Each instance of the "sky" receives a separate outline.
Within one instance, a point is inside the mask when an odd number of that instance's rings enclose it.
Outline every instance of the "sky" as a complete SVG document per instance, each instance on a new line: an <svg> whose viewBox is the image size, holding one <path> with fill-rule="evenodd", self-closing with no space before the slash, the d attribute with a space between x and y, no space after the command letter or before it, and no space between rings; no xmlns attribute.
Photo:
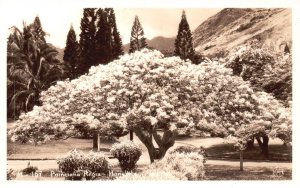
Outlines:
<svg viewBox="0 0 300 188"><path fill-rule="evenodd" d="M32 23L36 15L39 16L44 30L49 34L46 38L47 42L51 43L60 48L64 48L66 40L67 34L72 23L77 35L77 40L79 40L80 28L80 21L84 10L80 7L74 7L66 9L65 7L57 7L53 8L44 6L45 7L29 7L25 9L21 7L16 7L17 11L14 11L14 15L9 17L6 23L8 27L15 26L21 29L24 21L28 24ZM174 37L177 35L178 25L180 21L182 12L183 9L173 8L165 8L161 9L153 8L117 8L115 11L117 26L124 44L129 43L131 28L136 14L138 16L144 30L145 36L146 38L151 39L157 36ZM209 17L221 10L220 8L187 8L185 9L191 32L199 25Z"/></svg>

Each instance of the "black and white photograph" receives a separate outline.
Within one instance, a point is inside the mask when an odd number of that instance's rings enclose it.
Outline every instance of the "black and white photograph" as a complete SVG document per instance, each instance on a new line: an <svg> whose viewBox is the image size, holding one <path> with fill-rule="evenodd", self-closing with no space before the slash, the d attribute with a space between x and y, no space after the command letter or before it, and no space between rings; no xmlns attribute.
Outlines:
<svg viewBox="0 0 300 188"><path fill-rule="evenodd" d="M3 95L2 125L3 157L4 165L1 169L6 171L6 186L13 182L60 181L87 181L91 182L138 181L197 181L201 187L201 182L220 181L276 181L294 183L296 166L295 148L295 100L295 56L298 50L295 40L295 25L300 19L294 5L300 5L299 1L279 1L265 0L263 4L211 4L206 0L206 6L188 1L185 5L182 0L175 6L169 6L163 1L160 7L156 0L153 5L132 4L104 3L97 1L87 4L77 2L72 5L67 2L36 1L21 2L1 1L1 6L6 8L1 10L1 46L1 55Z"/></svg>

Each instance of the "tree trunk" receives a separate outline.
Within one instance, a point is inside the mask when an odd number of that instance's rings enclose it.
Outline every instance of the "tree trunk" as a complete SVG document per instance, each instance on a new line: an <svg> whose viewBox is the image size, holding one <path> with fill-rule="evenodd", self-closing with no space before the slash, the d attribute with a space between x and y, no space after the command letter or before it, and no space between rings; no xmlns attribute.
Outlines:
<svg viewBox="0 0 300 188"><path fill-rule="evenodd" d="M265 158L268 158L269 156L268 146L269 140L268 136L262 136L262 139L264 140L261 141L260 137L256 137L256 139L260 147L261 151L261 152Z"/></svg>
<svg viewBox="0 0 300 188"><path fill-rule="evenodd" d="M252 138L252 139L247 141L247 145L246 146L247 150L251 150L254 149L254 138Z"/></svg>
<svg viewBox="0 0 300 188"><path fill-rule="evenodd" d="M163 146L159 148L158 151L156 158L157 159L162 159L165 155L167 151L167 149Z"/></svg>
<svg viewBox="0 0 300 188"><path fill-rule="evenodd" d="M262 142L260 138L261 137L256 137L257 142L260 147L262 147Z"/></svg>
<svg viewBox="0 0 300 188"><path fill-rule="evenodd" d="M97 151L100 152L100 134L98 132L97 137Z"/></svg>
<svg viewBox="0 0 300 188"><path fill-rule="evenodd" d="M147 135L143 133L143 132L140 128L136 128L132 131L134 131L136 135L140 140L146 147L147 148L150 159L150 162L153 163L154 161L155 155L154 157L155 153L155 149L152 142L152 137L148 136L150 135L148 133Z"/></svg>
<svg viewBox="0 0 300 188"><path fill-rule="evenodd" d="M156 158L155 155L156 155L156 151L155 147L148 146L148 148L146 145L147 148L150 160L150 163L153 163L155 158Z"/></svg>
<svg viewBox="0 0 300 188"><path fill-rule="evenodd" d="M134 131L130 130L130 141L133 141L133 132Z"/></svg>
<svg viewBox="0 0 300 188"><path fill-rule="evenodd" d="M269 152L268 148L269 138L268 136L263 136L263 142L262 155L263 153L264 157L269 158Z"/></svg>
<svg viewBox="0 0 300 188"><path fill-rule="evenodd" d="M94 133L93 136L93 148L95 151L98 147L97 142L97 133Z"/></svg>
<svg viewBox="0 0 300 188"><path fill-rule="evenodd" d="M146 134L139 128L135 128L134 131L136 135L146 147L148 151L150 159L150 162L153 163L155 159L160 159L164 157L166 153L167 150L174 145L175 141L175 137L174 133L171 132L173 131L168 130L164 131L164 133L163 137L157 134L156 130L151 130L150 132L148 129ZM155 140L159 147L160 148L155 148L152 140L152 136L153 136Z"/></svg>
<svg viewBox="0 0 300 188"><path fill-rule="evenodd" d="M243 171L243 150L240 150L240 171Z"/></svg>

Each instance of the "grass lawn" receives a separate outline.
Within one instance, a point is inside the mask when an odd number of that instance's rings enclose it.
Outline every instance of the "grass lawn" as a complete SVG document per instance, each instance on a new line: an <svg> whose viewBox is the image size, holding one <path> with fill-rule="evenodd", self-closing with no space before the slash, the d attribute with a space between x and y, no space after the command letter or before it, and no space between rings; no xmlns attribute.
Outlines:
<svg viewBox="0 0 300 188"><path fill-rule="evenodd" d="M44 144L35 146L31 144L27 143L26 144L14 143L8 140L7 143L8 155L8 159L54 159L65 154L69 151L75 148L82 150L84 152L88 152L92 150L92 139L70 138L66 140L51 141ZM175 145L183 145L194 146L198 147L203 146L206 150L209 159L234 160L239 160L239 152L236 151L231 143L224 143L224 139L220 138L197 138L187 137L177 139ZM255 148L249 151L245 151L243 156L245 161L249 160L252 161L279 161L292 162L292 147L283 146L282 142L278 139L274 140L270 139L269 148L269 159L265 159L260 153L259 147L255 143ZM108 155L111 147L115 142L113 141L101 140L101 151ZM148 161L148 156L146 147L144 146L136 136L134 136L134 141L142 146L143 154L142 158ZM129 139L128 135L120 138L116 141L118 142Z"/></svg>
<svg viewBox="0 0 300 188"><path fill-rule="evenodd" d="M291 165L292 159L292 148L284 146L278 138L274 140L270 139L269 148L270 158L267 160L262 157L258 146L256 144L254 150L244 152L244 161L254 161L255 166L247 165L249 166L244 165L244 172L239 171L239 166L230 164L230 162L237 163L239 159L239 153L234 149L233 144L224 142L224 139L220 138L208 138L186 137L180 137L175 141L175 146L183 146L183 145L200 147L201 145L205 148L208 155L208 164L205 164L206 168L206 175L205 180L292 180L292 170L289 164L284 167L284 174L279 176L273 174L274 166L278 162L287 162ZM7 145L8 154L7 157L10 163L14 163L15 170L25 168L28 160L38 160L31 163L35 164L36 163L40 164L39 169L43 171L42 177L26 176L16 178L16 180L64 180L64 177L50 177L50 170L56 168L56 162L52 160L44 161L39 161L43 159L55 159L60 156L64 155L72 149L76 148L81 150L84 152L88 152L92 150L92 139L69 138L67 140L51 141L41 145L35 146L31 144L26 144L14 143L8 140ZM142 144L138 138L134 135L134 141L142 146L143 153L138 162L138 169L142 170L150 164L149 158L146 147ZM109 150L116 141L101 140L101 150L105 155L109 155ZM113 165L116 172L120 171L118 164L117 159L110 159L110 164ZM118 139L117 142L129 139L129 135L127 135ZM102 177L98 180L108 180L113 179L108 177ZM212 161L216 159L221 159L220 164ZM273 162L273 166L267 163L269 161ZM256 162L262 162L256 165ZM47 165L48 163L53 165Z"/></svg>
<svg viewBox="0 0 300 188"><path fill-rule="evenodd" d="M66 153L75 148L79 149L84 152L88 152L92 150L92 139L91 139L70 138L66 140L50 141L45 144L35 146L31 144L27 143L25 144L15 143L8 141L7 147L8 151L8 159L56 159L56 158L66 154ZM105 140L104 142L102 139L101 144L101 151L107 153L108 153L113 143L113 142Z"/></svg>
<svg viewBox="0 0 300 188"><path fill-rule="evenodd" d="M251 150L245 150L243 154L243 156L244 160L259 161L281 161L292 162L292 147L288 146L285 146L281 143L276 140L272 141L269 145L269 157L270 158L266 159L259 153L261 152L259 146L255 144L255 148ZM232 160L239 160L239 152L238 152L234 149L233 144L218 144L207 148L206 149L207 154L209 159L213 159Z"/></svg>
<svg viewBox="0 0 300 188"><path fill-rule="evenodd" d="M205 179L208 180L292 180L292 170L290 169L283 169L285 174L281 175L277 174L273 174L273 168L261 167L246 167L245 166L244 171L239 171L239 169L238 168L226 165L206 165L206 174Z"/></svg>

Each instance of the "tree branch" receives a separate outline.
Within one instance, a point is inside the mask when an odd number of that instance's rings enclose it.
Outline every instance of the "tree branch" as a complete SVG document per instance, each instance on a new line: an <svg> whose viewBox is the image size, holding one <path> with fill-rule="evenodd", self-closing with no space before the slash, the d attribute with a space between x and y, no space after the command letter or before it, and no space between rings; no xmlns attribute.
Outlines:
<svg viewBox="0 0 300 188"><path fill-rule="evenodd" d="M154 139L159 147L161 147L163 143L162 140L161 136L158 134L157 135L157 130L155 130L154 129L153 134Z"/></svg>

